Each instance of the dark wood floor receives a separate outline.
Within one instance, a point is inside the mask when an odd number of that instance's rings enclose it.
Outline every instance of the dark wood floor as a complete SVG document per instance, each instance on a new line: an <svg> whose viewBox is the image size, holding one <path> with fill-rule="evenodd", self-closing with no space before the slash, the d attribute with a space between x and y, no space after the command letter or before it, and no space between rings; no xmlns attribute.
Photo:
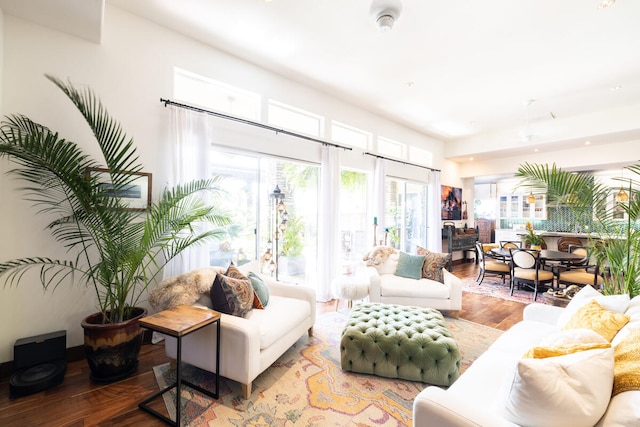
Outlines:
<svg viewBox="0 0 640 427"><path fill-rule="evenodd" d="M94 383L89 378L87 364L85 360L68 363L67 370L63 383L51 389L28 396L13 399L9 398L8 378L1 378L0 383L0 426L101 426L160 426L165 424L138 408L138 403L158 389L151 367L168 361L162 345L144 345L140 355L140 363L137 374L121 381L107 385ZM463 310L446 314L505 330L521 319L524 304L468 293L463 293ZM454 266L454 273L459 277L476 276L477 268L472 262ZM335 310L334 302L317 304L319 313ZM157 399L156 410L164 411L163 399Z"/></svg>

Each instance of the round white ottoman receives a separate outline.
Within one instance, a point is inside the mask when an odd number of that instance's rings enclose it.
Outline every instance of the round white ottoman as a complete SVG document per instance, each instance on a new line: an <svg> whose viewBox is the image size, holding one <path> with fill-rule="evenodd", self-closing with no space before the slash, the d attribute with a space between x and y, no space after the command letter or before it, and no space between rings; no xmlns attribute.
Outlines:
<svg viewBox="0 0 640 427"><path fill-rule="evenodd" d="M369 277L348 276L344 276L338 279L338 284L337 288L338 294L338 299L336 299L336 309L337 311L340 299L344 299L348 300L348 307L351 308L353 300L359 300L368 296L369 292Z"/></svg>

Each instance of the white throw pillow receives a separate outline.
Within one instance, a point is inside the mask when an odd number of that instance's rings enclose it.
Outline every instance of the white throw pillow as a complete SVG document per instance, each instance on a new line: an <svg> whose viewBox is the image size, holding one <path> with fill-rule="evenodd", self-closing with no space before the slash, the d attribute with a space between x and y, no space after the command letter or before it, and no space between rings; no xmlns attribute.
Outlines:
<svg viewBox="0 0 640 427"><path fill-rule="evenodd" d="M556 324L559 329L562 329L576 312L584 305L595 299L603 308L616 313L624 313L629 305L629 294L619 295L604 295L599 292L589 285L582 288L572 299L559 317Z"/></svg>
<svg viewBox="0 0 640 427"><path fill-rule="evenodd" d="M628 335L632 330L636 329L640 329L640 295L635 297L630 301L626 310L624 313L630 317L630 321L618 332L614 338L611 343L614 347Z"/></svg>
<svg viewBox="0 0 640 427"><path fill-rule="evenodd" d="M523 358L517 363L513 376L508 377L501 390L503 398L502 414L505 419L522 426L576 426L594 426L605 412L610 401L613 382L614 353L612 348L583 351L560 356L541 359Z"/></svg>
<svg viewBox="0 0 640 427"><path fill-rule="evenodd" d="M538 345L539 346L550 347L554 347L572 344L582 344L601 343L606 344L608 342L603 336L591 329L583 328L576 329L570 329L552 334L542 339Z"/></svg>

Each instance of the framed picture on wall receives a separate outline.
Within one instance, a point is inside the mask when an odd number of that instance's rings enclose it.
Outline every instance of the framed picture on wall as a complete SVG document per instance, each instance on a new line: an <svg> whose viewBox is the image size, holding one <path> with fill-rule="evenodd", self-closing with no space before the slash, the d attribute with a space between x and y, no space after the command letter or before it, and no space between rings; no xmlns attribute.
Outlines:
<svg viewBox="0 0 640 427"><path fill-rule="evenodd" d="M441 194L441 220L462 220L462 188L442 185Z"/></svg>
<svg viewBox="0 0 640 427"><path fill-rule="evenodd" d="M107 194L111 197L118 197L125 205L127 210L142 211L148 209L151 204L152 173L130 173L135 177L130 183L117 191L114 191L110 178L108 169L96 168L89 168L87 172L91 177L96 177Z"/></svg>

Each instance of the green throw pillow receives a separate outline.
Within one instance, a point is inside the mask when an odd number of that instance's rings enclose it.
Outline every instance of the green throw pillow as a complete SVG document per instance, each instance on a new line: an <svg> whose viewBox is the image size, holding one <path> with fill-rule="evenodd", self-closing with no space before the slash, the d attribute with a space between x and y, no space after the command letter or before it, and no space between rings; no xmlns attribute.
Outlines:
<svg viewBox="0 0 640 427"><path fill-rule="evenodd" d="M425 256L418 255L414 255L403 252L399 252L399 259L395 274L395 275L414 279L420 279L422 275L422 270L425 259Z"/></svg>
<svg viewBox="0 0 640 427"><path fill-rule="evenodd" d="M269 289L261 277L252 272L249 272L248 276L251 282L256 297L253 304L254 308L263 309L267 306L269 299Z"/></svg>

